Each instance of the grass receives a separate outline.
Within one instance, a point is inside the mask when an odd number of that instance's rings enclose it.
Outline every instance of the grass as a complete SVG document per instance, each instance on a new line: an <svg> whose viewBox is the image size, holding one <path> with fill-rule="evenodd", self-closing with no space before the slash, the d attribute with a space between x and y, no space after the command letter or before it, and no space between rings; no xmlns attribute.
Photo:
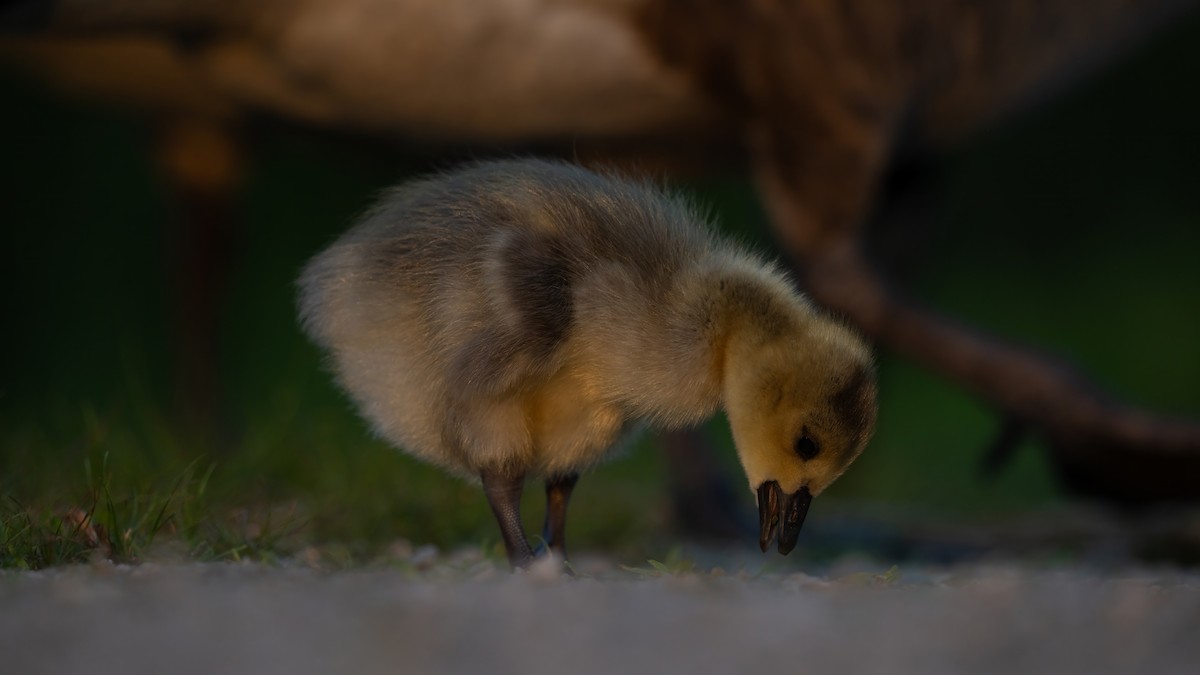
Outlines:
<svg viewBox="0 0 1200 675"><path fill-rule="evenodd" d="M641 578L656 578L666 576L678 576L695 573L697 569L697 563L684 555L681 547L677 546L670 550L665 558L661 561L654 559L648 559L645 566L622 566L623 570Z"/></svg>
<svg viewBox="0 0 1200 675"><path fill-rule="evenodd" d="M375 560L399 539L449 550L471 545L496 554L501 547L492 516L478 487L445 475L375 441L313 363L280 384L281 394L245 413L254 422L225 441L199 440L175 429L135 367L118 402L102 409L86 405L74 413L40 411L18 416L24 423L0 426L0 465L17 469L1 475L0 567L31 569L103 558L124 563L163 557L202 560L277 560L298 556L319 556L323 565L357 565ZM665 463L648 438L625 457L587 474L572 499L570 535L573 549L605 550L620 559L641 560L653 555L649 570L676 574L685 562L670 550L680 539L671 529ZM898 423L889 413L867 458L834 491L833 500L867 495L900 502L950 472L961 473L950 485L971 485L971 454L918 484L897 478L906 471L904 448L921 429ZM1023 463L992 487L953 500L955 512L972 513L1019 501L1026 508L1042 503L1050 492L1044 476L1038 484L1044 493L1031 499L1022 475L1043 470L1029 453ZM542 491L531 482L522 501L526 530L533 535L541 531ZM735 484L740 477L724 421L718 417L708 427ZM911 372L884 367L885 383L910 377L897 391L917 388ZM961 435L921 448L932 457L947 457ZM965 433L979 433L986 417L966 417ZM744 508L752 521L753 498L746 493ZM886 407L906 411L900 401Z"/></svg>
<svg viewBox="0 0 1200 675"><path fill-rule="evenodd" d="M286 539L297 532L300 522L289 513L281 517L269 510L254 512L247 509L224 510L210 499L207 490L216 467L213 463L204 468L194 461L169 480L134 486L123 485L119 475L122 468L112 466L106 453L97 465L88 457L82 466L83 486L67 492L74 495L52 505L28 503L12 494L4 494L0 517L0 568L34 569L104 559L119 563L136 563L149 556L167 556L206 560L271 560L287 553Z"/></svg>
<svg viewBox="0 0 1200 675"><path fill-rule="evenodd" d="M53 415L53 424L7 426L0 434L0 465L17 469L0 475L0 567L30 569L102 559L129 563L163 557L200 560L277 560L302 554L339 567L371 561L400 539L450 550L467 545L494 552L501 548L493 519L478 488L419 463L372 439L344 405L313 404L309 415L293 416L290 404L274 410L256 430L227 443L199 442L171 428L160 411L141 409L154 399L133 396L101 413L88 406L76 415ZM572 538L619 551L637 548L663 526L666 495L651 496L655 454L637 451L635 460L607 468L601 480L585 482L573 505ZM540 532L542 491L531 484L523 504L527 531Z"/></svg>

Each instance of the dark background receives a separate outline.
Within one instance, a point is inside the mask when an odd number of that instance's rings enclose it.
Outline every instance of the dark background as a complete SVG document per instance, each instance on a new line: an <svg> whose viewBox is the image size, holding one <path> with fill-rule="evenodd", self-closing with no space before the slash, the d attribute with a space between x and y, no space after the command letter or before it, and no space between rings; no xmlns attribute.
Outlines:
<svg viewBox="0 0 1200 675"><path fill-rule="evenodd" d="M89 471L104 461L116 477L114 489L135 491L163 485L195 459L215 465L210 488L214 505L297 503L309 532L321 541L384 542L400 537L443 544L495 540L494 527L478 490L421 466L372 439L334 387L295 325L292 283L304 261L349 225L379 190L414 173L447 165L446 158L360 138L339 137L263 118L243 130L249 158L236 219L235 249L219 330L219 432L207 438L185 432L175 423L171 319L181 239L151 153L151 124L136 114L63 98L11 68L0 73L0 477L0 494L46 507L86 500ZM923 163L919 215L879 234L899 280L931 305L978 327L1067 356L1115 394L1163 411L1200 417L1200 31L1193 20L1035 110L1003 122ZM815 505L810 522L840 510L927 514L946 519L996 518L1066 508L1035 442L1026 443L1009 469L990 483L979 480L975 465L999 424L993 413L943 382L881 352L881 414L878 434L858 464ZM666 465L650 441L581 481L572 516L574 541L584 548L620 548L669 528ZM732 173L684 180L679 185L712 207L722 227L771 246L749 183ZM540 519L539 490L531 490L527 519ZM707 425L722 446L730 443L722 421ZM732 481L742 488L732 451L725 453ZM745 491L745 512L750 518L754 498Z"/></svg>

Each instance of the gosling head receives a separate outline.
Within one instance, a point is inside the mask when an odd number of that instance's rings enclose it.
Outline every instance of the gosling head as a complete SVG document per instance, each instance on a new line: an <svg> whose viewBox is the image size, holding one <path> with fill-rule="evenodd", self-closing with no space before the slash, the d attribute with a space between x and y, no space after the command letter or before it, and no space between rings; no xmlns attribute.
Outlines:
<svg viewBox="0 0 1200 675"><path fill-rule="evenodd" d="M857 334L824 318L791 335L742 342L731 347L726 363L726 407L738 455L753 491L757 493L760 516L760 546L765 553L778 532L778 551L786 556L794 547L811 501L843 473L860 454L873 432L877 410L874 368L869 350Z"/></svg>

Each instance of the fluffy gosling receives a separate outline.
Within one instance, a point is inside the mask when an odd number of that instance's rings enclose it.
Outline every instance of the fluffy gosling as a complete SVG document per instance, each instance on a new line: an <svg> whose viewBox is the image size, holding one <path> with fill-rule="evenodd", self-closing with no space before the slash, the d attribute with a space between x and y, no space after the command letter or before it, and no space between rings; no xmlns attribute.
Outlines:
<svg viewBox="0 0 1200 675"><path fill-rule="evenodd" d="M544 536L548 548L565 557L564 528L567 504L579 472L603 459L637 428L694 425L725 406L741 463L759 503L761 548L765 552L777 535L780 553L792 551L810 503L857 458L874 429L877 391L869 348L852 331L818 312L778 268L715 236L688 204L646 183L622 180L556 161L517 160L481 163L396 187L334 244L311 260L299 279L299 310L304 330L329 354L336 378L378 434L401 449L459 475L480 479L513 566L527 566L535 557L519 520L519 499L527 474L544 476L548 496Z"/></svg>

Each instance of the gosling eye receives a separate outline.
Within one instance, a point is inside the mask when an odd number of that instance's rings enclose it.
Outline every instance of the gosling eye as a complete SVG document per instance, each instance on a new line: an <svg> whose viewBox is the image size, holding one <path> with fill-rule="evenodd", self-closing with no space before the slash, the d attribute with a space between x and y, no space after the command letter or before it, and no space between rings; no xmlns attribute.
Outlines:
<svg viewBox="0 0 1200 675"><path fill-rule="evenodd" d="M794 441L794 452L803 459L807 461L816 457L820 451L817 442L806 433L803 434Z"/></svg>

